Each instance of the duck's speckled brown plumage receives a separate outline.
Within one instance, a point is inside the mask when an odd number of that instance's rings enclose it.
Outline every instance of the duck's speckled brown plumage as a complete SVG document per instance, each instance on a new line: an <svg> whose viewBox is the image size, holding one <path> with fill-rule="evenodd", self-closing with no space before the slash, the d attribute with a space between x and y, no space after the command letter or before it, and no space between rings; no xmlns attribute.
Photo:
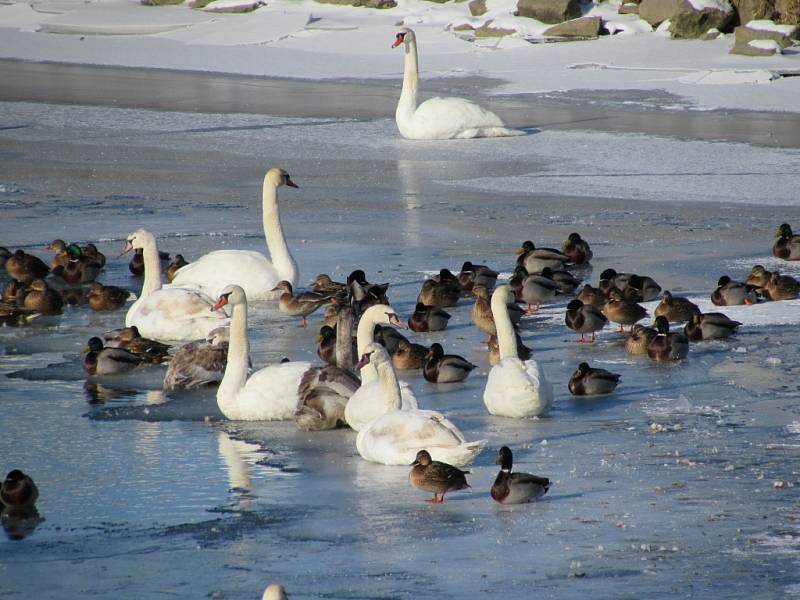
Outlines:
<svg viewBox="0 0 800 600"><path fill-rule="evenodd" d="M638 304L625 299L622 292L615 288L610 288L607 302L603 305L602 312L610 321L619 324L619 332L623 332L625 325L633 325L637 322L647 317L648 313L646 309Z"/></svg>
<svg viewBox="0 0 800 600"><path fill-rule="evenodd" d="M33 506L37 500L39 495L38 489L31 477L27 475L19 469L14 469L8 473L5 479L0 486L0 503L10 509L25 509Z"/></svg>
<svg viewBox="0 0 800 600"><path fill-rule="evenodd" d="M693 315L701 312L698 306L684 297L674 296L668 290L663 292L661 301L654 311L655 316L665 316L669 322L686 322L691 320Z"/></svg>
<svg viewBox="0 0 800 600"><path fill-rule="evenodd" d="M434 497L427 501L434 503L439 503L443 502L445 494L450 491L454 491L469 488L465 475L471 472L464 471L446 463L432 460L430 454L425 450L420 450L417 454L409 475L409 480L415 488L434 493Z"/></svg>
<svg viewBox="0 0 800 600"><path fill-rule="evenodd" d="M569 233L568 239L561 245L561 252L570 258L575 265L581 265L589 263L593 257L593 254L589 244L577 233Z"/></svg>
<svg viewBox="0 0 800 600"><path fill-rule="evenodd" d="M25 283L30 283L34 280L44 278L49 272L49 267L42 260L35 256L26 253L22 250L18 250L6 260L5 267L6 271L12 278Z"/></svg>
<svg viewBox="0 0 800 600"><path fill-rule="evenodd" d="M424 367L429 349L423 345L407 341L404 339L399 341L396 351L391 354L392 365L399 370L407 370L420 369Z"/></svg>
<svg viewBox="0 0 800 600"><path fill-rule="evenodd" d="M626 352L633 355L642 355L647 354L648 347L650 343L659 333L656 329L639 325L633 325L625 343Z"/></svg>
<svg viewBox="0 0 800 600"><path fill-rule="evenodd" d="M417 297L417 302L422 303L427 306L451 307L456 305L461 293L460 289L447 282L438 282L432 279L428 279L423 282L422 287Z"/></svg>
<svg viewBox="0 0 800 600"><path fill-rule="evenodd" d="M105 311L118 310L124 306L131 294L128 289L114 286L106 286L100 283L96 282L91 284L87 293L88 304L91 309L97 311Z"/></svg>
<svg viewBox="0 0 800 600"><path fill-rule="evenodd" d="M793 261L800 260L800 235L794 235L789 224L783 222L776 232L775 236L777 239L773 246L773 255L781 259Z"/></svg>
<svg viewBox="0 0 800 600"><path fill-rule="evenodd" d="M62 314L63 304L63 300L61 294L55 290L49 288L44 279L36 279L31 282L23 301L23 307L39 312L43 315L57 315Z"/></svg>
<svg viewBox="0 0 800 600"><path fill-rule="evenodd" d="M797 298L800 291L800 283L791 276L781 275L777 272L773 272L765 288L770 299L774 301L789 300Z"/></svg>
<svg viewBox="0 0 800 600"><path fill-rule="evenodd" d="M178 270L185 266L189 264L185 259L182 254L177 254L173 260L168 266L165 272L165 277L168 282L172 282Z"/></svg>

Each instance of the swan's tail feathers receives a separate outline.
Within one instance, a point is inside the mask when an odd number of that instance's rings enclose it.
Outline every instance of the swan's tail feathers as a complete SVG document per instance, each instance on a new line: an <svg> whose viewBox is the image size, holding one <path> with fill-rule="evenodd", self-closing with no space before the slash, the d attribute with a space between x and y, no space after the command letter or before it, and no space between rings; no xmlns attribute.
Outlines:
<svg viewBox="0 0 800 600"><path fill-rule="evenodd" d="M486 439L472 442L466 442L454 447L433 447L428 449L433 460L441 461L452 465L458 467L466 465L474 461L474 460L488 442Z"/></svg>

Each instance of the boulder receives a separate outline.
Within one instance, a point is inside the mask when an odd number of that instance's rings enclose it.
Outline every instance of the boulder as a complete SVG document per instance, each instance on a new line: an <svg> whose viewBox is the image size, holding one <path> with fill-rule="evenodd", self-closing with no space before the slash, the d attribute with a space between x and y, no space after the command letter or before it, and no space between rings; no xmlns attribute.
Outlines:
<svg viewBox="0 0 800 600"><path fill-rule="evenodd" d="M722 35L718 29L712 28L702 35L699 39L703 41L708 41L718 39Z"/></svg>
<svg viewBox="0 0 800 600"><path fill-rule="evenodd" d="M670 17L671 25L669 30L673 38L686 39L698 39L713 27L723 32L733 21L735 14L727 0L684 0L676 13Z"/></svg>
<svg viewBox="0 0 800 600"><path fill-rule="evenodd" d="M621 5L618 11L618 14L639 14L639 4L633 2L629 2Z"/></svg>
<svg viewBox="0 0 800 600"><path fill-rule="evenodd" d="M671 18L679 9L684 0L642 0L639 6L639 16L654 27Z"/></svg>
<svg viewBox="0 0 800 600"><path fill-rule="evenodd" d="M486 4L486 0L472 0L468 3L468 7L472 16L481 16L487 12Z"/></svg>
<svg viewBox="0 0 800 600"><path fill-rule="evenodd" d="M775 8L775 0L730 0L738 16L740 24L744 24L754 19L760 19L769 18L772 14Z"/></svg>
<svg viewBox="0 0 800 600"><path fill-rule="evenodd" d="M734 32L736 43L741 43L746 44L751 41L756 40L772 40L777 42L783 48L790 47L800 31L800 27L783 25L777 25L773 22L768 20L749 21L746 25L736 28Z"/></svg>
<svg viewBox="0 0 800 600"><path fill-rule="evenodd" d="M749 42L736 41L730 53L749 56L772 56L781 53L782 49L779 43L773 40L753 40Z"/></svg>
<svg viewBox="0 0 800 600"><path fill-rule="evenodd" d="M581 17L582 13L579 0L518 0L517 7L516 16L520 16L533 18L547 24L553 24Z"/></svg>
<svg viewBox="0 0 800 600"><path fill-rule="evenodd" d="M591 17L583 17L564 22L553 26L544 31L544 36L553 36L588 39L589 38L598 38L602 22L601 18L597 16Z"/></svg>
<svg viewBox="0 0 800 600"><path fill-rule="evenodd" d="M492 21L490 20L479 27L474 29L475 37L502 37L514 34L517 30L492 26Z"/></svg>

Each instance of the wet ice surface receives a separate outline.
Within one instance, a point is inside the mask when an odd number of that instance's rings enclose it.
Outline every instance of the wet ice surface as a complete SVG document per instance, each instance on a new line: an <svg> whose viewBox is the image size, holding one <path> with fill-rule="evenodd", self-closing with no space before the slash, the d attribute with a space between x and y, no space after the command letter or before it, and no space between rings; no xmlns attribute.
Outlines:
<svg viewBox="0 0 800 600"><path fill-rule="evenodd" d="M469 321L470 302L461 302L446 332L413 336L424 344L439 341L480 366L463 385L434 386L415 373L403 373L423 406L446 412L470 439L488 438L491 444L472 467L471 491L454 493L436 507L407 483L407 469L367 464L356 455L353 432L298 433L293 423L239 423L222 421L211 391L163 396L159 391L163 366L86 384L80 368L80 349L90 336L121 325L124 312L99 314L69 307L63 317L25 329L0 329L0 394L5 434L0 439L0 470L22 467L40 486L40 524L23 542L0 541L0 576L10 597L257 597L269 581L283 581L294 598L452 598L493 594L511 598L575 598L712 597L753 598L798 594L797 455L800 444L798 365L796 358L797 302L735 309L742 331L734 339L693 345L686 362L662 366L624 353L621 337L606 328L595 345L579 345L562 323L563 303L524 320L523 337L556 386L556 406L548 419L515 421L487 416L481 398L488 367L481 336ZM219 247L264 249L259 215L261 178L268 165L287 167L300 190L280 190L283 221L304 282L323 271L342 277L359 265L373 281L388 281L394 308L408 316L425 271L458 266L468 259L509 271L517 244L524 239L555 247L574 229L590 240L596 255L589 282L607 267L651 274L667 289L706 300L720 274L743 278L755 262L796 275L800 268L770 258L775 225L800 221L798 206L776 206L796 194L785 173L797 174L796 153L730 144L707 144L608 134L540 132L520 139L416 144L398 139L392 123L169 113L8 104L2 106L0 193L2 244L38 252L55 237L97 241L110 260L102 281L139 290L125 259L112 259L128 232L144 225L157 233L162 249L192 258ZM271 307L253 307L250 328L253 362L258 367L285 357L314 360L317 314L306 332ZM516 468L547 476L554 482L549 494L534 506L498 507L488 497L496 451L504 443L514 448ZM702 203L703 190L721 200L703 176L680 178L685 196L652 178L651 203L594 183L599 169L621 189L647 189L646 173L703 167L701 150L714 152L705 167L723 161L742 184L727 186L728 202ZM582 360L623 374L617 394L593 399L573 399L565 389L569 375ZM570 172L541 191L530 174ZM763 191L764 206L746 204L754 189Z"/></svg>

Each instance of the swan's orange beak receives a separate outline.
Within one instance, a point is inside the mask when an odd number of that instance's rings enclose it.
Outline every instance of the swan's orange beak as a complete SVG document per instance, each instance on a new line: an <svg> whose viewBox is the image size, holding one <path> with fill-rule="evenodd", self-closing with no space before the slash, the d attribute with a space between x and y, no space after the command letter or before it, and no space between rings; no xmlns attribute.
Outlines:
<svg viewBox="0 0 800 600"><path fill-rule="evenodd" d="M131 240L126 240L126 242L119 255L120 257L122 256L133 249L132 243Z"/></svg>
<svg viewBox="0 0 800 600"><path fill-rule="evenodd" d="M219 310L223 307L228 304L228 298L229 294L224 294L219 297L219 298L216 304L212 307L211 311L217 311Z"/></svg>
<svg viewBox="0 0 800 600"><path fill-rule="evenodd" d="M394 48L398 46L404 42L405 33L398 33L394 42L391 47Z"/></svg>

